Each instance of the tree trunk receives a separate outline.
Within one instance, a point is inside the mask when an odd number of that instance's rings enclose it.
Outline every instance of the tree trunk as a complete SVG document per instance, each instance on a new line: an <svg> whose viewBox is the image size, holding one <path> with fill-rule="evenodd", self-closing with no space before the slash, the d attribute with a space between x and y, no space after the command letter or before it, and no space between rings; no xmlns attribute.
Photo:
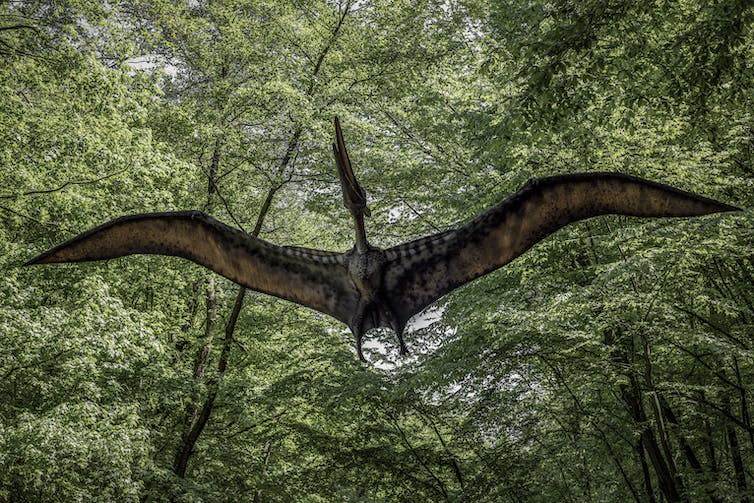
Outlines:
<svg viewBox="0 0 754 503"><path fill-rule="evenodd" d="M637 441L636 450L642 469L644 488L647 499L650 503L655 503L656 501L652 484L651 476L646 459L642 437L640 436Z"/></svg>
<svg viewBox="0 0 754 503"><path fill-rule="evenodd" d="M271 453L271 448L272 444L271 440L267 440L264 447L263 456L263 460L262 479L266 476L268 466ZM261 499L262 493L261 489L257 488L254 493L253 503L261 503Z"/></svg>
<svg viewBox="0 0 754 503"><path fill-rule="evenodd" d="M232 342L233 335L238 318L243 305L246 289L241 287L236 298L232 312L225 328L225 335L217 367L217 375L210 379L207 383L208 390L207 395L201 407L193 406L191 421L185 430L182 440L182 445L178 452L174 465L174 472L180 477L185 476L187 464L197 440L207 423L212 411L222 378L225 372Z"/></svg>
<svg viewBox="0 0 754 503"><path fill-rule="evenodd" d="M188 461L192 453L199 436L206 425L211 414L221 381L226 369L234 331L244 300L246 289L242 287L237 295L231 315L226 325L224 342L218 362L217 375L207 382L208 390L206 397L201 407L195 402L188 407L182 440L174 461L174 472L180 477L184 477ZM352 3L348 1L342 11L326 45L321 52L312 73L307 90L307 95L312 96L316 86L316 80L326 57L335 42ZM217 191L217 175L221 156L222 140L218 137L215 142L208 175L207 209L211 208L214 195ZM282 175L293 159L293 155L299 143L302 132L301 126L296 126L278 170L278 175ZM194 379L199 381L202 377L211 348L211 337L207 335L195 361ZM251 234L256 237L260 232L265 218L270 208L273 197L283 185L279 184L270 188L260 211L254 228ZM227 76L227 69L224 65L221 70L221 77ZM213 296L212 304L214 309L214 280L211 276ZM206 333L210 334L212 328L208 317L208 325ZM212 320L214 322L215 312L214 310Z"/></svg>
<svg viewBox="0 0 754 503"><path fill-rule="evenodd" d="M216 301L214 277L210 275L207 285L206 305L207 315L204 337L195 357L194 364L193 378L195 382L200 382L203 378L211 349L213 328L216 318ZM177 476L183 478L186 471L188 460L193 450L194 445L199 432L195 431L196 422L200 415L198 397L194 397L191 403L187 406L184 421L184 426L181 439L181 443L174 459L173 470Z"/></svg>
<svg viewBox="0 0 754 503"><path fill-rule="evenodd" d="M206 321L204 334L194 360L193 379L196 384L203 380L204 375L211 351L214 326L217 315L217 311L214 274L210 273L207 280L206 301ZM193 396L190 404L186 407L180 444L174 457L173 470L177 476L183 478L187 468L188 460L192 453L197 438L201 430L197 431L196 424L201 414L198 396ZM221 141L219 137L215 140L208 176L207 195L207 208L211 210L212 196L216 191L216 178L221 156Z"/></svg>
<svg viewBox="0 0 754 503"><path fill-rule="evenodd" d="M742 459L738 437L734 425L726 420L726 432L733 466L735 474L736 484L742 496L740 501L743 503L749 503L749 498L744 495L747 491L747 487L744 464ZM724 400L723 406L726 410L730 410L730 401L727 396Z"/></svg>
<svg viewBox="0 0 754 503"><path fill-rule="evenodd" d="M628 407L630 413L636 424L642 428L640 435L644 448L649 456L650 461L657 477L661 492L669 502L674 502L683 501L675 480L662 454L661 448L657 441L654 433L649 426L647 417L642 404L636 393L636 383L630 388L626 385L621 385L621 394Z"/></svg>
<svg viewBox="0 0 754 503"><path fill-rule="evenodd" d="M671 407L663 397L659 395L659 403L662 409L662 413L666 417L668 422L676 428L676 433L681 449L684 454L687 461L691 467L702 479L705 485L705 489L712 503L720 503L723 501L715 496L709 485L711 477L706 473L695 452L692 447L683 434L680 424Z"/></svg>
<svg viewBox="0 0 754 503"><path fill-rule="evenodd" d="M619 384L619 390L622 398L628 409L629 414L640 429L640 439L643 445L643 449L648 455L658 481L661 493L670 502L683 501L676 479L663 456L662 450L649 423L641 398L641 388L634 374L628 373L629 384ZM628 349L620 348L616 343L615 333L611 331L604 334L605 344L611 348L612 358L618 365L625 368L629 367Z"/></svg>
<svg viewBox="0 0 754 503"><path fill-rule="evenodd" d="M741 420L747 427L748 436L752 450L754 451L754 429L752 428L747 397L746 388L742 378L737 356L733 356L734 369L736 377L737 388L739 392L740 402Z"/></svg>

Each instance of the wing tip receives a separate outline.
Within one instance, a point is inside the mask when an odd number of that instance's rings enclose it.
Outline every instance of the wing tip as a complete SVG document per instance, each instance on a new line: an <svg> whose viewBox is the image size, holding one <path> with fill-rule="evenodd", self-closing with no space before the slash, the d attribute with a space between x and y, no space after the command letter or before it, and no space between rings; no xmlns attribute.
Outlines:
<svg viewBox="0 0 754 503"><path fill-rule="evenodd" d="M76 262L81 262L101 259L85 255L76 256L72 253L76 245L102 231L117 225L152 218L173 218L197 220L207 224L216 226L221 223L209 215L199 210L185 210L183 211L161 212L128 215L117 218L83 232L32 258L21 264L24 267L29 266L55 263ZM66 248L71 248L66 254Z"/></svg>
<svg viewBox="0 0 754 503"><path fill-rule="evenodd" d="M55 260L54 256L60 249L63 245L59 245L37 255L30 259L22 263L22 267L60 262L60 260Z"/></svg>
<svg viewBox="0 0 754 503"><path fill-rule="evenodd" d="M26 261L21 264L22 267L27 267L29 266L43 264L43 254L40 255L36 256L33 258Z"/></svg>
<svg viewBox="0 0 754 503"><path fill-rule="evenodd" d="M573 173L529 179L523 188L531 191L566 182L580 182L589 181L594 182L599 180L611 179L636 183L652 186L707 205L706 211L700 211L697 215L719 213L742 212L747 210L692 192L688 191L663 183L657 182L634 175L615 171L617 172L589 172Z"/></svg>
<svg viewBox="0 0 754 503"><path fill-rule="evenodd" d="M717 205L721 208L718 212L743 212L748 211L744 208L742 208L727 204L728 203L717 202L716 200Z"/></svg>

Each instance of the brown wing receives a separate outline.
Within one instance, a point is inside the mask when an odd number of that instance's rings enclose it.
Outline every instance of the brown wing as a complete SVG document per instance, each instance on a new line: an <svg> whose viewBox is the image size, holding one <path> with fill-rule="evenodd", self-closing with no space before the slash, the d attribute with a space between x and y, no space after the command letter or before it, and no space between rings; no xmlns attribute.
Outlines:
<svg viewBox="0 0 754 503"><path fill-rule="evenodd" d="M455 288L503 266L558 229L572 222L599 215L616 214L649 217L669 217L692 216L740 210L731 206L665 185L618 173L585 173L544 178L530 181L519 191L459 229L437 234L399 245L386 251L388 261L384 282L391 306L401 326L413 315Z"/></svg>
<svg viewBox="0 0 754 503"><path fill-rule="evenodd" d="M347 324L356 307L358 297L347 272L342 254L299 248L277 246L230 227L201 212L167 212L129 216L117 219L85 232L29 261L24 265L35 264L102 260L133 254L156 254L182 257L202 265L247 288L289 300L327 314Z"/></svg>

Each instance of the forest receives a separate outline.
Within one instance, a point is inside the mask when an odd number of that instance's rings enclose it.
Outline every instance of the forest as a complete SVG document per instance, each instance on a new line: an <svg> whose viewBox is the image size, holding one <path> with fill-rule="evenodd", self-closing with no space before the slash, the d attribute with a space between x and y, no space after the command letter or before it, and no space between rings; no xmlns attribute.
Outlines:
<svg viewBox="0 0 754 503"><path fill-rule="evenodd" d="M754 135L754 4L744 0L123 0L8 0L0 6L0 502L132 502L754 502L754 212ZM372 210L366 221L371 242L384 248L463 224L537 177L583 172L620 172L667 184L745 209L695 218L596 217L561 229L506 266L454 291L413 320L404 335L409 354L402 356L392 330L376 329L366 335L362 364L347 326L321 313L250 290L180 257L137 255L105 261L22 267L28 259L96 225L133 213L198 210L272 243L344 252L355 243L331 148L335 116L340 117L352 163Z"/></svg>

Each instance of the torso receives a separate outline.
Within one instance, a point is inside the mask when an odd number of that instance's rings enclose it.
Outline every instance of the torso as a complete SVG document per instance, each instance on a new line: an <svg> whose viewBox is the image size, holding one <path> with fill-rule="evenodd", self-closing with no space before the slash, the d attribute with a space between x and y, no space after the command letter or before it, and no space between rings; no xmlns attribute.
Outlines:
<svg viewBox="0 0 754 503"><path fill-rule="evenodd" d="M366 252L359 253L355 248L348 252L348 272L351 279L361 295L361 302L371 303L377 301L382 286L383 270L386 260L386 256L384 251L378 248L374 248L370 247Z"/></svg>

